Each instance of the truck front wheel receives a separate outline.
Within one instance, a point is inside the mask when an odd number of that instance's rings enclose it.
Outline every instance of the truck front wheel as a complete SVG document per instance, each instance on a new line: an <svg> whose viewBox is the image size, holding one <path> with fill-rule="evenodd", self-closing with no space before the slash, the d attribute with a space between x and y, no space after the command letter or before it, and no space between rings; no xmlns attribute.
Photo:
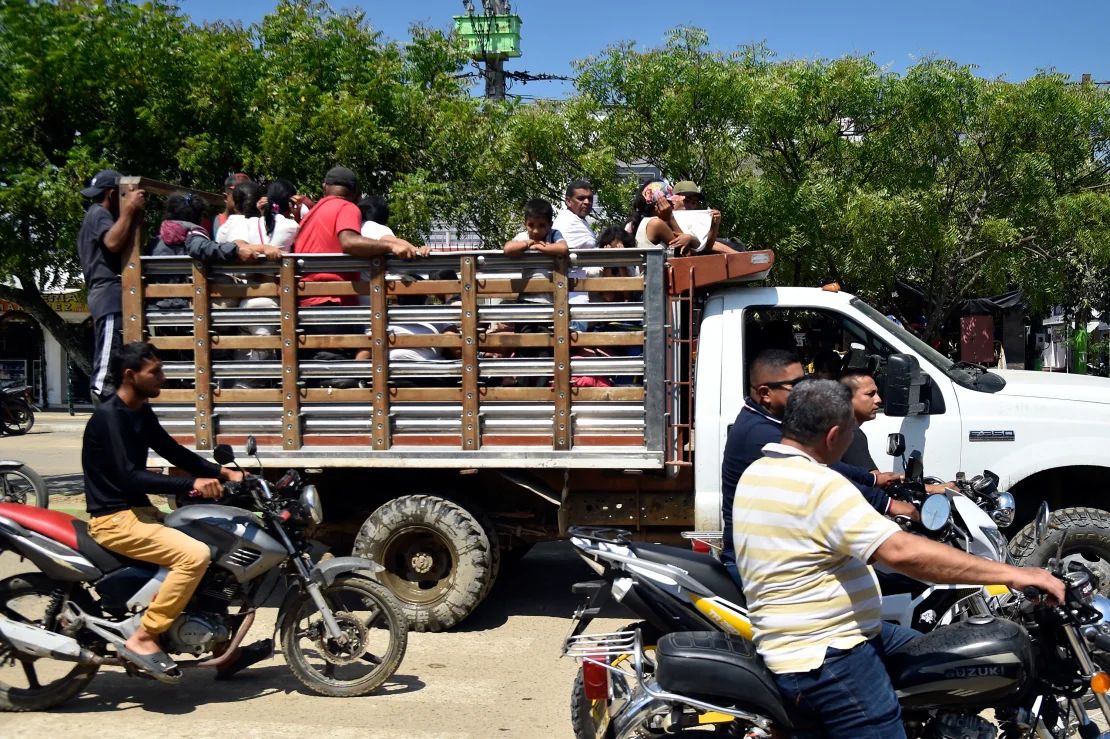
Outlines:
<svg viewBox="0 0 1110 739"><path fill-rule="evenodd" d="M452 500L432 495L410 495L391 500L374 511L363 524L354 543L353 554L367 557L386 568L379 578L401 602L412 629L416 631L440 631L456 625L473 612L491 588L497 573L498 557L496 534L491 527L482 525L479 516Z"/></svg>
<svg viewBox="0 0 1110 739"><path fill-rule="evenodd" d="M1099 589L1102 595L1110 595L1110 513L1100 509L1080 507L1058 509L1052 513L1047 536L1038 546L1036 540L1034 523L1030 522L1011 539L1010 552L1017 565L1036 567L1047 567L1049 559L1055 557L1059 551L1064 562L1073 561L1080 562L1093 571L1100 581Z"/></svg>

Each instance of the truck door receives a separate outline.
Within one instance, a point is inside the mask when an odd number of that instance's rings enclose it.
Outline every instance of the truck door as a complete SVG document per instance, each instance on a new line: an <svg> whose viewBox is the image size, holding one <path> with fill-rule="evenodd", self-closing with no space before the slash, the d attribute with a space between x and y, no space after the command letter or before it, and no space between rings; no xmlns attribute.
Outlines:
<svg viewBox="0 0 1110 739"><path fill-rule="evenodd" d="M906 348L893 346L887 339L864 324L864 319L857 319L835 307L792 306L782 299L781 290L778 305L766 307L755 306L744 309L744 356L749 361L766 348L786 349L797 352L809 375L835 380L850 359L869 361L878 369L880 389L883 363L894 352L905 352ZM894 432L905 434L908 451L920 450L924 456L926 474L951 479L960 468L961 424L956 396L950 381L943 374L930 372L933 366L919 359L922 368L929 376L935 400L928 414L906 417L888 417L881 409L876 419L863 425L872 457L881 471L902 471L901 462L886 455L887 434ZM744 387L750 386L745 373Z"/></svg>

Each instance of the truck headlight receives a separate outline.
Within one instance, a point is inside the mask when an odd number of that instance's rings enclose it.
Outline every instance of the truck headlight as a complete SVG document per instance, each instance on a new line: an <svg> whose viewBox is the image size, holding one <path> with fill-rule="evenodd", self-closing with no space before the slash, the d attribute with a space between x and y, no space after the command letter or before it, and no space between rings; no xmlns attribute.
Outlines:
<svg viewBox="0 0 1110 739"><path fill-rule="evenodd" d="M309 484L303 487L299 498L299 503L315 525L323 522L323 513L322 504L317 490L314 485Z"/></svg>
<svg viewBox="0 0 1110 739"><path fill-rule="evenodd" d="M1001 527L1006 527L1013 523L1016 510L1016 505L1014 497L1009 492L1001 491L995 496L995 508L990 514L992 519Z"/></svg>

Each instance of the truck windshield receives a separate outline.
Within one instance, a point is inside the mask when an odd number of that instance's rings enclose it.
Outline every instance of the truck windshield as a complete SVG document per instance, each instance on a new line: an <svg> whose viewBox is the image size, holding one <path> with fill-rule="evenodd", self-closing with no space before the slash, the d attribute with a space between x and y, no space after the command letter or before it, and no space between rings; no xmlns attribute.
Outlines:
<svg viewBox="0 0 1110 739"><path fill-rule="evenodd" d="M934 349L900 325L894 322L874 308L859 298L852 298L850 302L859 311L887 329L912 349L916 353L947 374L955 363Z"/></svg>

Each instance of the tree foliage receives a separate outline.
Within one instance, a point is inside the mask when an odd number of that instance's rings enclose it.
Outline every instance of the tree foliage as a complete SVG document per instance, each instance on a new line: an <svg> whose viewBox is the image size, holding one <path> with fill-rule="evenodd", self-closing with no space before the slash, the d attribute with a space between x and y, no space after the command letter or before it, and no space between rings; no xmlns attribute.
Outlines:
<svg viewBox="0 0 1110 739"><path fill-rule="evenodd" d="M518 228L522 202L536 196L559 202L566 181L584 175L594 181L604 213L619 221L627 211L638 183L620 175L622 164L649 162L672 179L695 179L723 214L723 232L778 250L781 282L811 284L830 277L877 302L888 304L894 276L926 286L933 331L966 296L1020 287L1037 308L1061 302L1081 310L1110 307L1109 99L1104 91L1047 71L1020 83L979 78L973 68L942 59L926 59L899 75L863 56L781 61L762 45L715 52L705 31L678 27L658 49L621 43L579 63L575 95L558 102L487 101L476 97L460 74L466 58L449 34L417 26L405 44L383 38L363 12L335 12L322 0L283 0L258 24L194 24L175 6L162 2L27 0L0 8L0 231L0 296L21 302L85 365L88 352L41 299L40 289L62 285L78 274L74 242L81 217L80 184L102 166L215 191L231 170L292 179L304 192L318 193L323 173L336 162L354 168L367 190L389 195L397 233L418 241L437 220L478 231L486 245L497 245Z"/></svg>

